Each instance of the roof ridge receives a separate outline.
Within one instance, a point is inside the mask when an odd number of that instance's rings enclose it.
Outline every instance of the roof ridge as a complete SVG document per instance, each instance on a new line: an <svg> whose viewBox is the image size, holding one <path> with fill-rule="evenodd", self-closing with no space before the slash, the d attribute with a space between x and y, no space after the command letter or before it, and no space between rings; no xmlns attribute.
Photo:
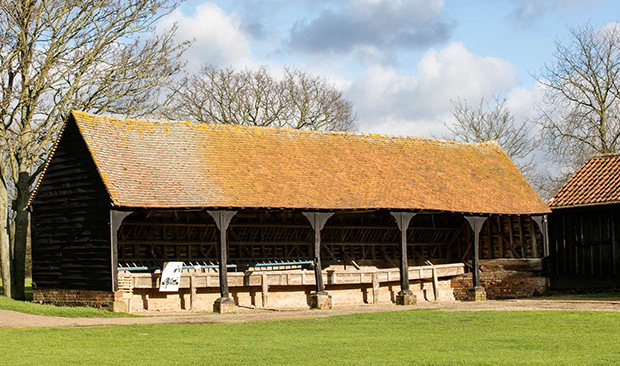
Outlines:
<svg viewBox="0 0 620 366"><path fill-rule="evenodd" d="M136 122L144 122L163 125L172 123L197 125L203 128L208 127L220 129L233 130L243 129L252 130L257 130L292 133L300 135L305 134L346 136L368 138L381 138L395 140L411 140L425 142L434 142L466 146L478 146L482 147L487 146L493 147L501 149L499 143L495 140L480 142L466 142L443 139L432 138L421 136L408 136L385 134L344 131L309 130L297 129L286 127L260 126L213 123L209 123L194 121L171 120L152 118L145 118L141 119L135 118L127 118L87 113L82 111L73 110L72 113L80 114L92 117L111 120L116 120Z"/></svg>

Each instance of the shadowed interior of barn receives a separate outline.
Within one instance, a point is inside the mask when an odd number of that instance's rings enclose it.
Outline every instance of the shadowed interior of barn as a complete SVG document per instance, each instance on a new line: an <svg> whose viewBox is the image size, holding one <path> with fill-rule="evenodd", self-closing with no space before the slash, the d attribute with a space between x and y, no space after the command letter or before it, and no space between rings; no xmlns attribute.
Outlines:
<svg viewBox="0 0 620 366"><path fill-rule="evenodd" d="M121 267L141 266L148 267L161 267L164 262L181 260L195 264L217 264L217 229L209 216L203 211L148 211L132 213L123 221L118 234L118 260ZM230 223L228 234L229 263L242 267L247 264L312 260L312 246L313 232L306 219L298 212L287 210L247 210L238 212ZM373 265L380 268L397 267L400 233L393 219L387 211L356 211L339 213L330 218L322 231L322 257L326 263L359 266ZM428 261L437 264L463 262L470 266L472 236L470 228L461 214L422 212L414 217L407 232L408 256L410 265L424 265ZM511 258L539 258L543 251L542 235L529 216L494 216L483 224L480 242L480 259ZM533 241L532 232L536 235Z"/></svg>

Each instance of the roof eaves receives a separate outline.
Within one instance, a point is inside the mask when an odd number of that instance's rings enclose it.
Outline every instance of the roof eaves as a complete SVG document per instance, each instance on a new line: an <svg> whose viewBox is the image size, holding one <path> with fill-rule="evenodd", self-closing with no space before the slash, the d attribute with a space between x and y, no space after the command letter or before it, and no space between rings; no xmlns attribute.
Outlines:
<svg viewBox="0 0 620 366"><path fill-rule="evenodd" d="M552 211L555 210L564 209L577 208L586 207L603 206L607 206L616 204L620 204L620 201L616 200L612 201L597 202L587 203L583 203L566 205L550 206Z"/></svg>

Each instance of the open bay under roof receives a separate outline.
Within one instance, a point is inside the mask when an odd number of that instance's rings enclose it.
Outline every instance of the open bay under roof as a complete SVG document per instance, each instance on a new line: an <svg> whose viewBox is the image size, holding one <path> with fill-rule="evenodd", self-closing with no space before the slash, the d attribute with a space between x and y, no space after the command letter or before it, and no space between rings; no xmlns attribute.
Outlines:
<svg viewBox="0 0 620 366"><path fill-rule="evenodd" d="M209 207L315 209L321 210L382 209L430 210L486 214L543 214L550 211L497 143L459 143L422 138L330 132L315 132L285 129L115 118L73 111L66 123L75 123L84 139L114 206L129 208L205 208Z"/></svg>

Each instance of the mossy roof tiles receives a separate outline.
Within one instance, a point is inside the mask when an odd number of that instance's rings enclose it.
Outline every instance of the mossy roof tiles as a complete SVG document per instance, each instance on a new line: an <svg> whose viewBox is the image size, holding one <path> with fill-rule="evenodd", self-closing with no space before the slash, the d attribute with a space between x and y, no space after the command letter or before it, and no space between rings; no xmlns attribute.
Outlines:
<svg viewBox="0 0 620 366"><path fill-rule="evenodd" d="M549 210L502 149L495 142L468 144L421 138L399 137L364 134L301 131L297 130L181 122L125 119L73 112L71 117L79 128L115 206L133 208L187 208L210 207L319 209L412 209L495 214L522 214L545 213Z"/></svg>

